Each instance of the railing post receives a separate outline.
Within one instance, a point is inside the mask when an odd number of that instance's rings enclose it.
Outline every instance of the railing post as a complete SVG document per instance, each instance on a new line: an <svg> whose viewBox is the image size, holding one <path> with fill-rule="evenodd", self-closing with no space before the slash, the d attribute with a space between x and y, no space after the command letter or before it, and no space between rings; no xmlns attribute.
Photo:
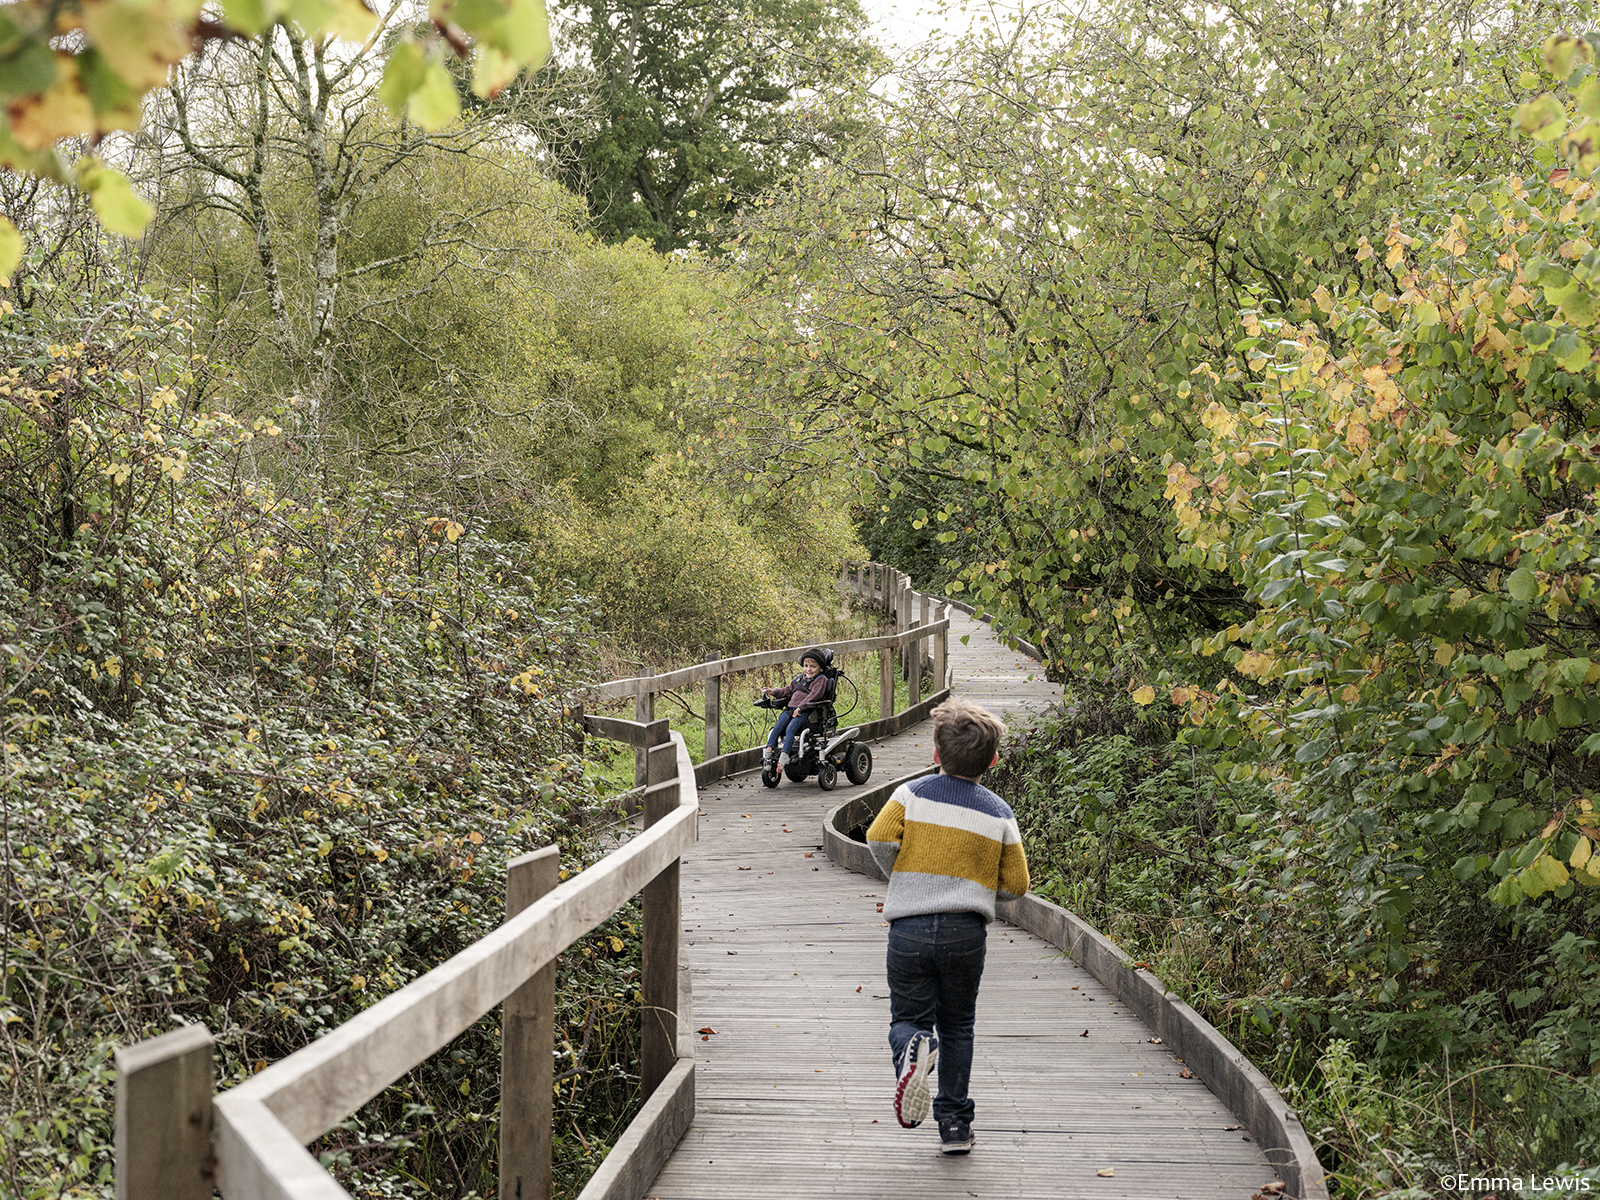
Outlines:
<svg viewBox="0 0 1600 1200"><path fill-rule="evenodd" d="M643 887L642 898L644 933L642 973L642 1097L647 1100L671 1070L676 1060L678 969L681 922L680 868L676 860ZM649 780L645 794L644 819L646 828L669 815L680 801L680 784L677 774L676 747L668 739L664 720L657 728L663 742L649 748Z"/></svg>
<svg viewBox="0 0 1600 1200"><path fill-rule="evenodd" d="M551 963L529 978L504 1001L502 1020L501 1100L499 1140L499 1200L548 1200L552 1192L552 1140L554 1057L555 964ZM517 857L508 863L506 887L506 916L508 921L554 888L559 880L559 848L555 844Z"/></svg>
<svg viewBox="0 0 1600 1200"><path fill-rule="evenodd" d="M646 692L636 698L636 707L635 720L646 723L654 721L654 692ZM635 750L636 759L635 786L644 786L647 782L647 748L640 747Z"/></svg>
<svg viewBox="0 0 1600 1200"><path fill-rule="evenodd" d="M880 719L886 719L893 715L894 711L895 672L893 651L885 646L880 652Z"/></svg>
<svg viewBox="0 0 1600 1200"><path fill-rule="evenodd" d="M704 759L708 760L720 756L720 709L721 675L714 675L707 678L705 694L705 732ZM705 662L715 662L721 657L718 653L707 654Z"/></svg>
<svg viewBox="0 0 1600 1200"><path fill-rule="evenodd" d="M116 1051L115 1186L116 1200L210 1200L214 1190L212 1140L214 1078L212 1037L204 1025L194 1023Z"/></svg>
<svg viewBox="0 0 1600 1200"><path fill-rule="evenodd" d="M912 645L912 662L911 705L920 704L922 689L922 664L925 641L931 642L931 635L927 639L919 638ZM926 627L929 623L931 598L925 594L920 594L920 615L916 623L918 627ZM937 681L930 681L929 692L937 691L940 685Z"/></svg>
<svg viewBox="0 0 1600 1200"><path fill-rule="evenodd" d="M948 623L952 610L948 603L940 606L935 619L947 623L933 638L933 662L934 678L932 682L932 690L936 692L947 687L948 633Z"/></svg>
<svg viewBox="0 0 1600 1200"><path fill-rule="evenodd" d="M906 585L900 590L897 623L897 629L902 632L908 630L912 623L912 591L909 585L909 579L906 579ZM909 642L901 646L901 660L905 677L910 680L910 662L915 649L914 644Z"/></svg>

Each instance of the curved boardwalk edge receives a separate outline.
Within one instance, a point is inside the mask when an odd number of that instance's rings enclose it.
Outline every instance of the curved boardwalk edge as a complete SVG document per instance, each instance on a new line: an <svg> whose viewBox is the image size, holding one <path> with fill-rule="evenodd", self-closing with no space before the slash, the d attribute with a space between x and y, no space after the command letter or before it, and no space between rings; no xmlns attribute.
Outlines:
<svg viewBox="0 0 1600 1200"><path fill-rule="evenodd" d="M1243 1122L1285 1184L1286 1195L1299 1200L1329 1200L1324 1171L1299 1118L1267 1077L1217 1029L1175 995L1152 973L1133 965L1116 945L1078 915L1035 895L997 903L997 916L1061 949L1131 1008ZM828 859L849 870L880 880L884 877L866 844L851 839L850 831L870 822L896 787L929 771L898 778L830 809L822 830Z"/></svg>

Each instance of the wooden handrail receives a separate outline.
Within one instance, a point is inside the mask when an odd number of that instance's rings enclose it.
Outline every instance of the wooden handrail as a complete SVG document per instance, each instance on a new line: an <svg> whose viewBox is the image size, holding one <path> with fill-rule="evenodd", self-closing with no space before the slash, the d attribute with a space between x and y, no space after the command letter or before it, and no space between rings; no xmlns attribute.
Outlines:
<svg viewBox="0 0 1600 1200"><path fill-rule="evenodd" d="M597 700L617 700L655 694L711 679L793 662L806 646L794 646L697 664L661 674L608 681L584 689L587 695ZM900 649L948 628L947 618L895 633L828 644L836 655L886 649Z"/></svg>
<svg viewBox="0 0 1600 1200"><path fill-rule="evenodd" d="M693 1116L694 1099L692 1041L679 1036L679 857L698 837L696 770L682 737L654 718L653 697L664 690L791 661L803 646L707 662L662 675L612 681L588 690L595 700L636 698L638 721L582 714L585 731L636 747L647 828L586 870L552 888L530 876L508 886L508 920L444 963L322 1037L205 1103L212 1090L211 1037L200 1025L118 1051L117 1184L118 1200L168 1200L208 1194L213 1181L226 1200L349 1200L346 1192L305 1148L512 995L520 995L518 1021L531 1043L503 1059L506 1071L520 1071L541 1053L531 1040L548 1038L552 1007L524 989L538 976L546 989L554 958L640 893L644 893L643 1088L648 1101L623 1140L631 1157L598 1171L580 1199L638 1197ZM878 564L858 567L853 590L882 602L901 627L896 633L833 644L836 655L876 650L881 654L881 724L920 717L947 683L948 607L911 589L909 576ZM518 1177L512 1189L502 1176L501 1196L548 1196L548 1137L523 1138L516 1145ZM531 1074L505 1083L527 1115L542 1106L547 1123L550 1097ZM897 650L905 656L912 703L894 718L893 661ZM935 697L920 700L921 643L933 644ZM548 875L553 869L550 848L515 862L511 869Z"/></svg>
<svg viewBox="0 0 1600 1200"><path fill-rule="evenodd" d="M348 1200L348 1195L305 1147L500 1004L639 892L646 892L644 988L652 1012L645 1028L646 1091L676 1072L679 921L677 909L678 858L697 838L698 795L692 763L681 735L666 734L664 721L648 728L671 739L648 749L655 772L649 827L587 869L535 900L491 933L324 1036L214 1098L216 1185L226 1200ZM192 1074L203 1053L209 1078L210 1039L201 1026L192 1037L158 1039L119 1051L118 1196L133 1200L179 1195L169 1181L207 1172L205 1163L143 1160L120 1152L132 1131L192 1121L190 1114L158 1090L177 1068ZM681 1132L683 1103L693 1106L692 1063L687 1087L674 1083L672 1124ZM548 1179L537 1182L530 1195L548 1195Z"/></svg>

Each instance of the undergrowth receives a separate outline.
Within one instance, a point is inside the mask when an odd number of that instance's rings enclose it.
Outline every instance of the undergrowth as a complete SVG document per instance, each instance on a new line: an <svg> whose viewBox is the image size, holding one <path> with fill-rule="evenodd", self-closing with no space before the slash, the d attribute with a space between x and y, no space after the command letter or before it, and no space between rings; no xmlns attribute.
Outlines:
<svg viewBox="0 0 1600 1200"><path fill-rule="evenodd" d="M1038 728L1011 740L990 780L1017 811L1039 893L1081 914L1160 978L1263 1068L1300 1113L1339 1197L1446 1195L1444 1176L1570 1176L1600 1161L1600 1084L1589 1054L1600 970L1595 961L1596 907L1587 894L1502 910L1448 871L1453 856L1435 847L1419 853L1412 929L1428 949L1401 963L1373 958L1361 913L1348 909L1349 874L1361 866L1321 858L1302 796L1255 781L1224 782L1213 754L1174 740L1177 714L1159 705L1140 709L1118 692L1083 691Z"/></svg>
<svg viewBox="0 0 1600 1200"><path fill-rule="evenodd" d="M217 1038L219 1087L227 1087L309 1042L491 931L502 919L507 858L558 841L567 874L598 856L596 790L560 698L598 669L583 599L542 576L528 546L493 536L492 514L442 492L410 491L318 462L315 413L293 402L246 422L196 399L201 369L178 313L113 287L62 312L10 313L0 326L0 786L0 1193L21 1198L111 1196L113 1051L182 1023L204 1022ZM316 1148L356 1196L469 1197L494 1191L499 1014L492 1014L324 1138ZM556 1151L561 1194L575 1194L634 1110L638 1076L638 915L625 911L561 956Z"/></svg>

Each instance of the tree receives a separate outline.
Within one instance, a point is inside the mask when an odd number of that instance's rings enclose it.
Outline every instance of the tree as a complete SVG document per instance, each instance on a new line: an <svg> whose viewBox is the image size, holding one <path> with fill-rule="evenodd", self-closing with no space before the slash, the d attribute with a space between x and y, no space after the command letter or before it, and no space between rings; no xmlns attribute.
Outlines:
<svg viewBox="0 0 1600 1200"><path fill-rule="evenodd" d="M487 121L458 122L432 135L405 117L395 123L376 99L385 86L376 34L355 54L336 54L326 39L308 39L279 24L241 46L215 50L202 61L177 65L145 144L154 145L163 231L207 223L216 240L252 246L256 270L229 283L235 297L259 293L268 311L254 317L280 363L276 385L302 391L324 403L329 414L360 419L364 387L341 360L355 322L379 320L407 302L424 298L451 272L479 268L491 273L522 253L506 228L507 214L530 202L530 193L557 205L513 153L496 153L497 126ZM484 175L500 170L514 177L499 186L482 186Z"/></svg>
<svg viewBox="0 0 1600 1200"><path fill-rule="evenodd" d="M1127 658L1180 656L1191 634L1248 619L1250 598L1223 566L1181 558L1164 470L1201 436L1191 400L1194 370L1247 336L1240 312L1257 307L1315 321L1321 296L1389 285L1386 265L1361 251L1362 238L1414 203L1415 181L1439 168L1463 177L1497 174L1513 156L1501 116L1513 94L1505 75L1518 36L1492 3L1432 23L1408 6L1309 6L1289 20L1281 8L1240 0L1221 9L1127 0L1083 19L1046 5L1028 13L1008 40L973 41L906 67L898 94L850 98L844 113L862 132L748 219L738 258L750 297L716 387L737 421L719 432L749 453L720 456L726 467L776 487L811 461L827 469L843 454L862 461L870 489L917 498L916 520L972 552L950 562L960 587L1001 616L1004 627L1044 645L1055 673L1125 671Z"/></svg>
<svg viewBox="0 0 1600 1200"><path fill-rule="evenodd" d="M880 60L863 35L865 19L856 0L760 0L755 5L712 0L695 3L576 0L559 8L568 17L562 31L573 52L562 68L575 103L594 103L598 119L578 136L565 173L570 185L587 196L598 230L612 241L638 236L666 251L718 240L714 230L757 195L777 185L810 158L810 149L790 131L792 102L809 92L824 89Z"/></svg>
<svg viewBox="0 0 1600 1200"><path fill-rule="evenodd" d="M169 68L187 57L195 46L259 35L278 27L315 45L320 64L337 37L372 47L375 35L401 8L397 0L381 23L361 0L246 0L223 4L220 16L195 0L23 0L0 9L0 168L71 183L90 195L100 220L112 231L136 235L150 218L150 207L132 193L124 176L90 154L70 166L56 147L64 140L138 129L144 95L165 83ZM382 95L386 105L431 130L452 120L459 106L444 50L474 57L474 89L490 96L512 81L524 66L542 64L550 49L542 0L492 0L466 5L439 0L430 9L431 24L390 41ZM23 252L19 234L10 221L0 218L0 282L6 279Z"/></svg>

